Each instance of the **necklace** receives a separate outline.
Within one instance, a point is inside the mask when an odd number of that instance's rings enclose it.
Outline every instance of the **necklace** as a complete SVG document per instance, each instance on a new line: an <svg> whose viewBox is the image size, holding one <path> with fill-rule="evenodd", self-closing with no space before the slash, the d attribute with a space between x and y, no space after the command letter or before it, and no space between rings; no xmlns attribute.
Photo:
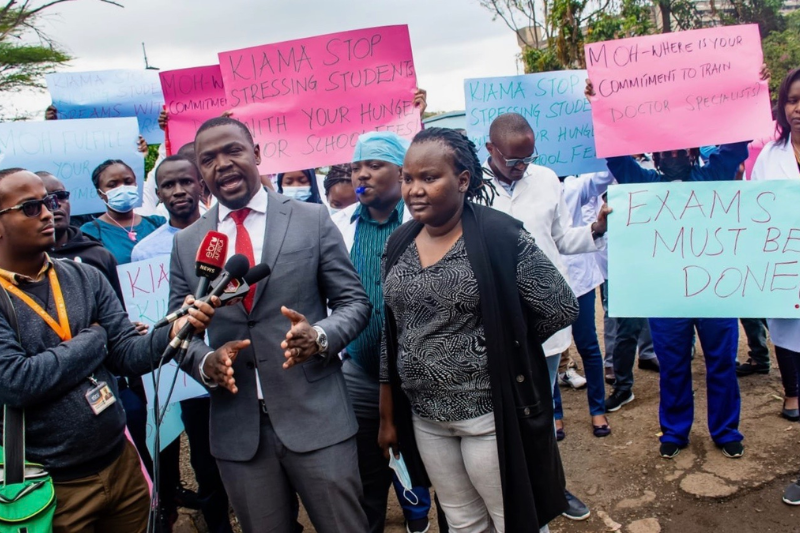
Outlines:
<svg viewBox="0 0 800 533"><path fill-rule="evenodd" d="M108 218L124 231L126 231L128 237L131 241L135 242L137 239L137 232L133 231L135 223L135 216L134 214L130 228L126 230L127 229L113 218L109 216L106 218Z"/></svg>

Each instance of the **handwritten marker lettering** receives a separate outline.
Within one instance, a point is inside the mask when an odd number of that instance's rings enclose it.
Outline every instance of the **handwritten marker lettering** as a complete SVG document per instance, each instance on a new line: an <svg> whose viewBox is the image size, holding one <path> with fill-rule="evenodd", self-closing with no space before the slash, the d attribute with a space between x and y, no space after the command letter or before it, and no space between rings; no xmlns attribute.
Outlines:
<svg viewBox="0 0 800 533"><path fill-rule="evenodd" d="M587 44L585 48L588 76L592 81L596 95L591 99L598 157L606 157L728 143L753 139L754 132L767 132L771 123L771 109L766 81L760 80L760 68L763 61L758 25L742 25L678 32Z"/></svg>
<svg viewBox="0 0 800 533"><path fill-rule="evenodd" d="M764 182L695 182L613 186L609 188L608 199L616 214L609 218L609 254L610 316L713 317L745 317L800 318L797 301L800 296L800 226L797 222L796 207L800 201L800 184L792 181L768 181Z"/></svg>
<svg viewBox="0 0 800 533"><path fill-rule="evenodd" d="M336 164L350 160L358 136L369 131L392 131L405 138L412 138L420 129L419 111L413 104L416 76L407 26L386 26L320 36L220 53L220 65L227 105L234 113L233 117L247 126L261 150L261 172L272 173Z"/></svg>
<svg viewBox="0 0 800 533"><path fill-rule="evenodd" d="M606 170L605 163L596 158L594 146L595 142L590 103L583 95L586 71L573 70L494 78L467 79L464 83L467 123L467 134L479 149L481 159L488 157L485 147L492 121L502 114L511 112L520 114L528 121L534 131L539 158L536 163L552 168L559 176Z"/></svg>
<svg viewBox="0 0 800 533"><path fill-rule="evenodd" d="M158 73L151 70L106 70L108 71L55 73L46 75L47 86L60 119L80 119L136 117L139 123L139 130L149 144L160 144L164 141L163 131L159 128L157 118L164 104Z"/></svg>
<svg viewBox="0 0 800 533"><path fill-rule="evenodd" d="M137 182L141 187L144 177L144 160L137 149L139 127L136 117L122 118L85 119L44 121L21 121L0 123L0 152L3 156L3 165L8 168L17 167L47 171L63 182L70 193L71 214L76 215L105 211L105 205L98 199L96 190L91 180L91 173L99 164L108 159L120 159L132 168L137 178Z"/></svg>

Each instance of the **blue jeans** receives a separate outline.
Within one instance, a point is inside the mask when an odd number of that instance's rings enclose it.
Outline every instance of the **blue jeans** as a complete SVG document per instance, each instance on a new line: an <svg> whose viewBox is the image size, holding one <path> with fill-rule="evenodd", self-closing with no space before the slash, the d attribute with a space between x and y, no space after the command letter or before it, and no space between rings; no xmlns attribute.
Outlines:
<svg viewBox="0 0 800 533"><path fill-rule="evenodd" d="M590 414L593 416L605 414L605 389L603 367L603 358L598 341L595 323L595 314L596 292L592 290L578 298L579 306L579 315L572 327L573 338L582 360L587 384L587 392Z"/></svg>
<svg viewBox="0 0 800 533"><path fill-rule="evenodd" d="M546 357L551 388L553 389L554 415L554 420L563 420L563 413L561 397L557 381L558 370L561 358L561 354L558 354Z"/></svg>
<svg viewBox="0 0 800 533"><path fill-rule="evenodd" d="M694 416L693 389L691 367L691 350L695 327L698 334L705 358L708 406L708 427L712 438L717 445L740 441L744 438L738 430L740 417L741 399L735 368L738 343L738 322L736 318L726 319L659 318L649 320L655 348L660 361L660 397L659 414L662 431L661 441L682 445L687 445Z"/></svg>

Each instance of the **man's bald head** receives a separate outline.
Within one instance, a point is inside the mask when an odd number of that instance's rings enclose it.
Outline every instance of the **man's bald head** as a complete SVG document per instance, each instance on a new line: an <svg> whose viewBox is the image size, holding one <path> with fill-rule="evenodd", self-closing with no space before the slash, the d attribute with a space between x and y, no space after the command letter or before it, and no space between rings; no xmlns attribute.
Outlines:
<svg viewBox="0 0 800 533"><path fill-rule="evenodd" d="M528 121L521 115L517 113L505 113L497 117L490 126L490 130L489 134L491 142L496 144L506 142L512 138L527 137L534 137L534 133Z"/></svg>

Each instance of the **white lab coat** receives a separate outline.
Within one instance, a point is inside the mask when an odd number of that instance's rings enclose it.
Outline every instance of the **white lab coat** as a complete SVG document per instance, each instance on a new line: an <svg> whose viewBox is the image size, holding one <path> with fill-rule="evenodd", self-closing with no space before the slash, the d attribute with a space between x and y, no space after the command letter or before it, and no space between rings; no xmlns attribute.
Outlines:
<svg viewBox="0 0 800 533"><path fill-rule="evenodd" d="M525 228L534 238L536 243L569 283L570 279L566 264L562 259L561 254L578 254L594 252L605 247L604 239L593 240L590 226L571 227L571 213L565 202L563 188L556 175L551 169L536 165L529 165L524 176L516 184L512 196L495 180L497 195L492 207L506 213L523 222ZM570 326L555 334L542 345L546 356L558 355L570 347L572 337ZM488 162L483 166L488 169Z"/></svg>
<svg viewBox="0 0 800 533"><path fill-rule="evenodd" d="M756 181L778 179L782 180L791 179L800 180L800 173L791 140L784 145L773 141L766 144L759 155L753 168L751 180ZM775 345L796 352L800 352L800 319L767 319L771 339Z"/></svg>
<svg viewBox="0 0 800 533"><path fill-rule="evenodd" d="M578 227L589 225L595 221L602 202L598 197L605 192L615 178L607 171L567 177L563 183L565 203L571 214L571 226ZM571 288L578 297L585 295L603 283L604 277L598 265L596 258L601 252L574 255L564 255L563 259L567 266Z"/></svg>

